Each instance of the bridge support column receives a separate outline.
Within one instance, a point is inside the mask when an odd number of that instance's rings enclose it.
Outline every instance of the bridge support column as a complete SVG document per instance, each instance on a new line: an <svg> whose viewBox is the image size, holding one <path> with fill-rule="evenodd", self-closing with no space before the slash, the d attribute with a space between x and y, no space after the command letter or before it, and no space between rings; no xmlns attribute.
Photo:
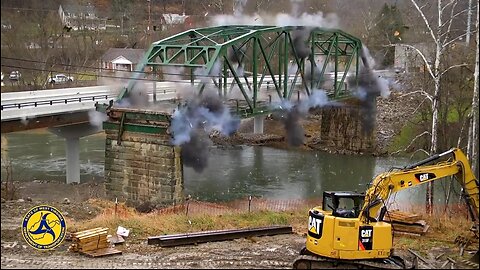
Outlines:
<svg viewBox="0 0 480 270"><path fill-rule="evenodd" d="M109 118L103 125L106 134L105 155L105 175L106 193L109 198L124 201L133 206L137 206L147 202L157 206L162 205L174 205L182 202L184 198L183 189L183 166L180 148L171 144L171 136L168 132L172 115L164 112L116 108L110 108L109 113Z"/></svg>
<svg viewBox="0 0 480 270"><path fill-rule="evenodd" d="M153 102L156 102L157 100L157 86L156 81L153 81Z"/></svg>
<svg viewBox="0 0 480 270"><path fill-rule="evenodd" d="M102 131L101 127L92 125L89 123L80 123L82 124L77 124L65 126L49 128L49 132L50 131L58 136L65 138L66 142L66 180L67 184L74 183L80 183L80 138L86 136L94 134Z"/></svg>
<svg viewBox="0 0 480 270"><path fill-rule="evenodd" d="M67 184L74 183L80 183L80 148L79 137L74 138L66 138L66 178Z"/></svg>
<svg viewBox="0 0 480 270"><path fill-rule="evenodd" d="M265 116L263 115L258 115L254 117L254 134L263 134L264 130L264 120Z"/></svg>

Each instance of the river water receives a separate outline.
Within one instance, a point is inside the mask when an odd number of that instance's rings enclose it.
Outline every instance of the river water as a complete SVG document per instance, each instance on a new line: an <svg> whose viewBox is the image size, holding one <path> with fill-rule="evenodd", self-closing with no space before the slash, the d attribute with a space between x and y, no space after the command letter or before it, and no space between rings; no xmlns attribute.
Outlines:
<svg viewBox="0 0 480 270"><path fill-rule="evenodd" d="M206 201L229 201L250 196L286 200L319 198L324 190L365 191L368 184L374 176L389 169L393 166L400 167L409 163L408 158L401 158L340 155L314 151L286 150L257 146L243 146L235 149L211 148L207 168L201 173L196 173L192 168L184 167L185 194L189 194L195 199ZM65 143L63 139L45 130L30 131L5 134L7 145L2 145L2 150L7 149L12 164L14 180L23 181L40 180L65 181ZM101 182L103 179L105 138L104 134L96 134L80 139L81 182L94 181ZM396 202L417 204L424 202L425 195L424 187L417 187L396 193ZM445 184L436 184L436 194L444 193ZM436 196L438 203L442 201L442 196ZM5 179L5 173L2 167L2 179Z"/></svg>

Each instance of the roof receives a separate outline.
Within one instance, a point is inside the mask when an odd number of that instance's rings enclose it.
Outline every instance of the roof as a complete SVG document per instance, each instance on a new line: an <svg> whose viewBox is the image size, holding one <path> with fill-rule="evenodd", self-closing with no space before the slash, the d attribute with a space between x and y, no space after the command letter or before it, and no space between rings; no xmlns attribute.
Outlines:
<svg viewBox="0 0 480 270"><path fill-rule="evenodd" d="M64 11L73 14L95 14L96 12L95 8L93 5L89 4L85 6L81 5L77 3L73 3L75 4L64 4L63 6L61 5Z"/></svg>
<svg viewBox="0 0 480 270"><path fill-rule="evenodd" d="M142 49L120 48L111 48L107 50L107 51L101 58L102 61L106 62L110 62L115 59L121 56L130 61L133 63L137 63L141 62L142 59L146 52L147 51Z"/></svg>

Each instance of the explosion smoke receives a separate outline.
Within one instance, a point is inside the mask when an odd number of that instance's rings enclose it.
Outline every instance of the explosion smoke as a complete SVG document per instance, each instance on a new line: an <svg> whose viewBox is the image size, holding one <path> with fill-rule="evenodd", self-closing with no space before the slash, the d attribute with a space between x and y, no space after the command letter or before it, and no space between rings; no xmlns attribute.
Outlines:
<svg viewBox="0 0 480 270"><path fill-rule="evenodd" d="M281 109L274 113L274 118L280 120L284 125L286 133L286 137L287 143L291 146L299 146L303 144L305 137L305 133L303 128L300 123L300 120L304 118L308 113L310 109L314 108L318 108L326 106L334 106L337 104L328 100L327 93L323 90L319 90L315 89L310 96L306 99L302 100L297 104L293 105L289 100L283 100L281 104L277 106Z"/></svg>
<svg viewBox="0 0 480 270"><path fill-rule="evenodd" d="M376 108L376 98L379 96L386 97L390 94L388 81L374 74L373 70L374 64L373 59L370 55L367 48L363 46L361 57L364 65L359 72L358 77L358 84L354 91L354 95L360 100L362 124L364 135L371 135L375 126ZM355 85L355 80L350 78L349 83L351 85Z"/></svg>
<svg viewBox="0 0 480 270"><path fill-rule="evenodd" d="M193 167L197 172L201 172L208 165L208 145L210 142L206 134L216 130L225 136L231 136L238 128L240 123L240 119L233 117L228 109L222 102L218 95L211 93L205 93L204 95L188 100L186 105L175 111L172 117L173 119L171 123L170 129L173 136L172 140L172 144L182 146L182 158L186 166Z"/></svg>

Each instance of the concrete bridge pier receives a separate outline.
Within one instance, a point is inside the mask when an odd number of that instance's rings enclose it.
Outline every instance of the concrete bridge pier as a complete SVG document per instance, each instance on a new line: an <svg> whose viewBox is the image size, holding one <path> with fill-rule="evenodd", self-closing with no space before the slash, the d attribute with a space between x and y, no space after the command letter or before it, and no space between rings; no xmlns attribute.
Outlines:
<svg viewBox="0 0 480 270"><path fill-rule="evenodd" d="M67 184L74 183L80 183L80 138L86 136L94 134L102 131L101 126L95 126L88 123L77 124L50 128L49 127L49 131L65 139L66 143L66 180Z"/></svg>
<svg viewBox="0 0 480 270"><path fill-rule="evenodd" d="M254 134L263 134L264 132L264 122L265 116L263 115L258 115L254 117Z"/></svg>

